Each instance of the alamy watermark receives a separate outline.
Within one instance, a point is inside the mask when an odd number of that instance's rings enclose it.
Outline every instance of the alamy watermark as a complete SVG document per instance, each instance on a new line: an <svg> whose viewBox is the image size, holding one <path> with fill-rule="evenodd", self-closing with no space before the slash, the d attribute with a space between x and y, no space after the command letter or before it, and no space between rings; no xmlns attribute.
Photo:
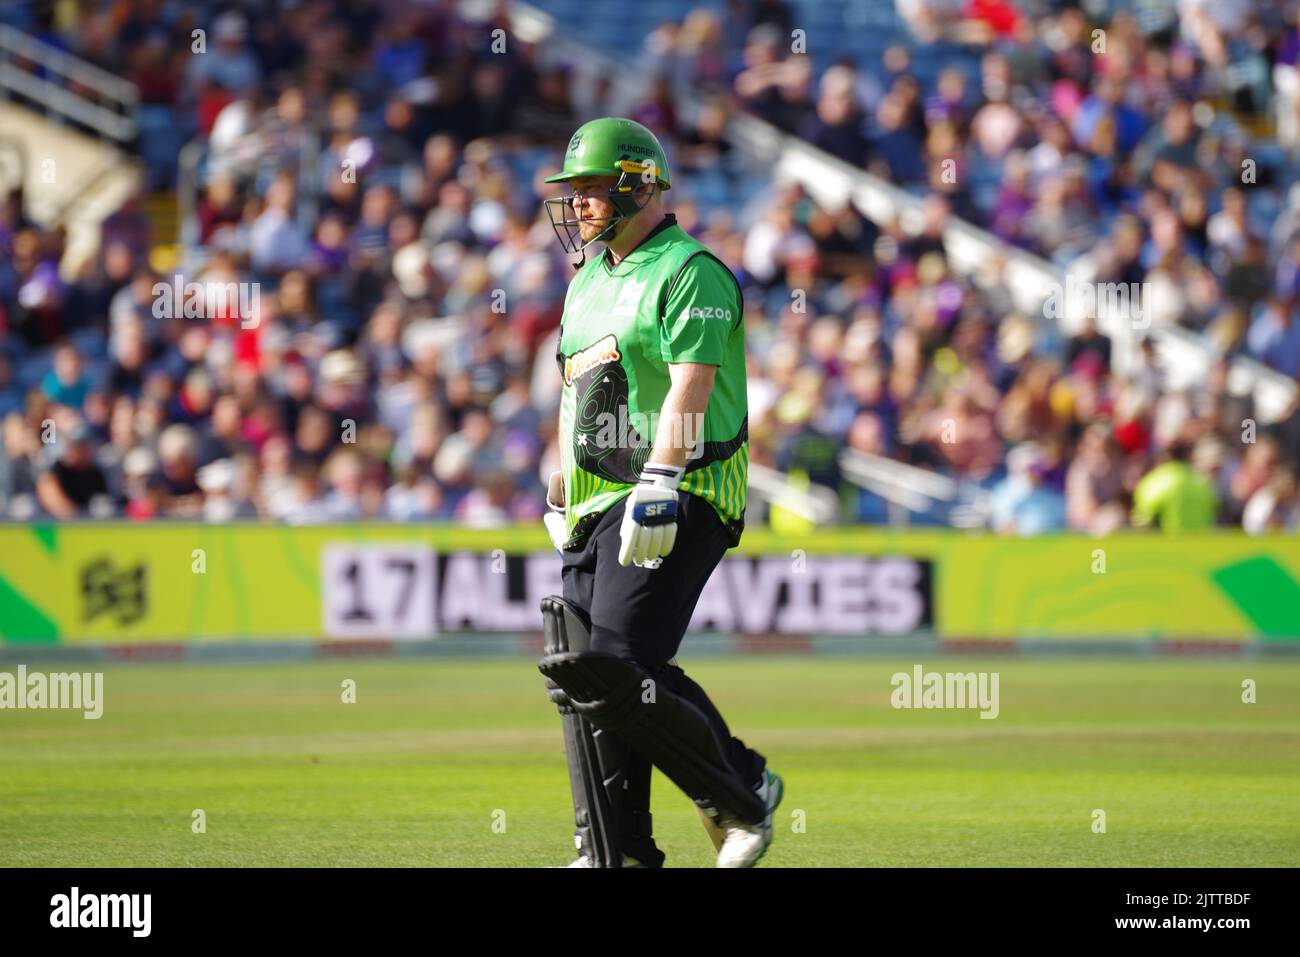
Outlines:
<svg viewBox="0 0 1300 957"><path fill-rule="evenodd" d="M1043 304L1044 317L1057 320L1072 314L1096 319L1105 314L1130 322L1135 329L1149 328L1151 318L1150 283L1101 283L1078 280L1072 275L1067 275L1065 285L1053 284L1051 292Z"/></svg>
<svg viewBox="0 0 1300 957"><path fill-rule="evenodd" d="M151 930L151 894L84 894L74 885L68 894L56 894L51 899L50 926L56 928L130 928L135 938L149 937Z"/></svg>
<svg viewBox="0 0 1300 957"><path fill-rule="evenodd" d="M82 710L86 720L97 720L103 715L103 672L46 673L37 671L29 672L25 665L19 665L16 673L0 672L0 709L39 709Z"/></svg>
<svg viewBox="0 0 1300 957"><path fill-rule="evenodd" d="M915 664L912 673L896 672L891 679L891 705L896 709L924 708L929 709L981 709L980 719L995 719L1000 712L999 693L999 672L944 673L925 672L921 664Z"/></svg>
<svg viewBox="0 0 1300 957"><path fill-rule="evenodd" d="M157 319L223 319L238 318L241 329L255 328L260 323L260 283L250 282L185 281L179 272L172 277L172 282L155 282L151 291L154 298L152 313Z"/></svg>
<svg viewBox="0 0 1300 957"><path fill-rule="evenodd" d="M699 458L703 453L704 413L692 413L684 415L676 413L644 412L629 413L626 405L621 405L617 412L601 412L594 417L594 429L585 429L577 436L577 441L585 446L589 443L596 449L607 449L653 447L665 418L669 419L670 439L673 448L685 448L687 461Z"/></svg>

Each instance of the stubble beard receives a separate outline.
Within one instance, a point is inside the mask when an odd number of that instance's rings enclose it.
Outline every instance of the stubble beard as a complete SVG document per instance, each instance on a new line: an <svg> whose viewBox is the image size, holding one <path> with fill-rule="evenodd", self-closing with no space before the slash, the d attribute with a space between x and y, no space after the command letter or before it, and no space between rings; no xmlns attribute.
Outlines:
<svg viewBox="0 0 1300 957"><path fill-rule="evenodd" d="M580 226L580 235L583 242L588 243L592 241L604 231L609 225L609 220L605 219L590 219L582 222ZM613 238L612 236L606 239Z"/></svg>

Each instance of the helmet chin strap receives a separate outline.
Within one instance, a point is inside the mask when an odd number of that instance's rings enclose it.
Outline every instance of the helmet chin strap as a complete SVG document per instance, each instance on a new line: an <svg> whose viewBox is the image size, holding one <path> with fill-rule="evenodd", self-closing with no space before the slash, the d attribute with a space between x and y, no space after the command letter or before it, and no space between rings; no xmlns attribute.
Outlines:
<svg viewBox="0 0 1300 957"><path fill-rule="evenodd" d="M618 213L617 217L607 217L613 221L608 223L596 237L586 243L577 251L580 255L580 260L570 263L576 271L582 267L586 260L586 248L596 242L604 242L608 245L609 240L613 238L613 232L619 223L627 221L642 212L649 203L655 192L653 189L639 205L633 197L627 197L614 200L615 207ZM620 183L629 175L624 173ZM631 209L626 208L630 202Z"/></svg>
<svg viewBox="0 0 1300 957"><path fill-rule="evenodd" d="M601 232L589 242L584 244L579 251L580 255L580 259L576 262L570 263L575 270L580 270L585 263L586 255L585 249L593 243L603 241L607 243L609 239L613 238L612 233L619 223L625 221L631 217L620 214L618 218L613 218L613 222L609 223Z"/></svg>

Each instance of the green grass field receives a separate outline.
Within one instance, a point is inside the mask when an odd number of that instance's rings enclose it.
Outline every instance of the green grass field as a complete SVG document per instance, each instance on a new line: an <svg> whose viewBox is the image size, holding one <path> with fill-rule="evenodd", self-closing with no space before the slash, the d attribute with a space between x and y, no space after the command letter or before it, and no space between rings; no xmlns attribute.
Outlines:
<svg viewBox="0 0 1300 957"><path fill-rule="evenodd" d="M344 660L272 665L123 665L106 670L104 716L92 722L77 712L0 710L0 866L548 866L570 862L572 818L559 726L532 661ZM684 662L744 740L764 753L787 783L773 845L761 866L1294 866L1300 863L1300 663L1256 661L1087 661L928 659L926 670L1000 672L1001 714L982 721L976 711L894 710L889 677L916 661L749 658ZM656 771L654 807L656 834L671 866L712 866L713 853L687 799ZM1241 703L1242 679L1258 682L1258 704ZM341 683L356 680L357 703L341 703ZM192 833L193 810L206 812L206 833ZM1093 809L1106 813L1106 834L1093 833Z"/></svg>

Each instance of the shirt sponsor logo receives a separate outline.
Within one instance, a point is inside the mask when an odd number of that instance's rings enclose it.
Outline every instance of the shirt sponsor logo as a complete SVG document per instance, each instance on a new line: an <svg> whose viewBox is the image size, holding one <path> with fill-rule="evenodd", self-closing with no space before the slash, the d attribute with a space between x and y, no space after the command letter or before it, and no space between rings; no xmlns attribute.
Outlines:
<svg viewBox="0 0 1300 957"><path fill-rule="evenodd" d="M683 318L715 318L724 319L729 322L732 317L732 311L721 307L705 306L703 307L693 307L689 309L683 309Z"/></svg>
<svg viewBox="0 0 1300 957"><path fill-rule="evenodd" d="M564 362L564 379L566 387L571 384L584 373L597 365L621 360L621 354L617 346L617 338L611 334L606 336L592 345L566 358Z"/></svg>

